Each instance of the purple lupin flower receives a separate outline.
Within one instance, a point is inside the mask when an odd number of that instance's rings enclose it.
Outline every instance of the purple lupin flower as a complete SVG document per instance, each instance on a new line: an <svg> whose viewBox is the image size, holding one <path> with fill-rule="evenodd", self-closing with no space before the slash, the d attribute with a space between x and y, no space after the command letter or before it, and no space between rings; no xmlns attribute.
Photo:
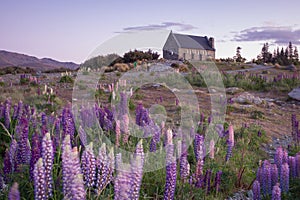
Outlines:
<svg viewBox="0 0 300 200"><path fill-rule="evenodd" d="M206 192L206 194L209 194L210 193L211 185L211 176L212 172L211 169L208 169L206 172L204 180L204 185Z"/></svg>
<svg viewBox="0 0 300 200"><path fill-rule="evenodd" d="M189 175L190 167L189 163L188 162L187 155L187 151L185 147L184 142L182 144L182 151L181 156L179 153L180 157L180 176L184 183L185 182L186 182Z"/></svg>
<svg viewBox="0 0 300 200"><path fill-rule="evenodd" d="M62 138L63 140L66 135L70 135L71 143L73 147L75 144L75 125L73 117L73 115L70 110L69 108L64 108L63 113L62 111L61 123L62 121L63 136Z"/></svg>
<svg viewBox="0 0 300 200"><path fill-rule="evenodd" d="M222 171L218 171L217 173L216 171L215 182L214 187L215 187L217 194L220 190L221 183L221 179Z"/></svg>
<svg viewBox="0 0 300 200"><path fill-rule="evenodd" d="M30 148L30 144L28 138L28 131L29 133L28 126L28 120L24 118L23 117L20 123L20 126L21 134L18 139L17 156L17 162L15 166L16 170L18 168L19 164L29 164L30 160L30 153L31 155Z"/></svg>
<svg viewBox="0 0 300 200"><path fill-rule="evenodd" d="M96 160L95 156L93 152L93 143L90 143L86 148L82 154L81 159L81 164L83 175L84 181L86 186L88 187L92 187L95 185L96 175Z"/></svg>
<svg viewBox="0 0 300 200"><path fill-rule="evenodd" d="M276 164L272 164L271 167L271 176L272 188L278 181L278 169Z"/></svg>
<svg viewBox="0 0 300 200"><path fill-rule="evenodd" d="M263 173L262 176L262 183L261 187L262 185L263 194L271 194L272 190L272 184L271 169L271 165L269 161L267 160L265 160L262 166Z"/></svg>
<svg viewBox="0 0 300 200"><path fill-rule="evenodd" d="M31 151L30 168L30 176L33 181L33 173L35 164L41 156L41 146L40 137L36 131L32 136L31 143Z"/></svg>
<svg viewBox="0 0 300 200"><path fill-rule="evenodd" d="M232 152L233 146L232 142L228 140L227 143L227 149L225 161L227 161L225 162L229 161L230 157L232 156Z"/></svg>
<svg viewBox="0 0 300 200"><path fill-rule="evenodd" d="M272 194L272 200L281 200L281 190L278 183L273 187Z"/></svg>
<svg viewBox="0 0 300 200"><path fill-rule="evenodd" d="M299 153L295 155L296 169L296 176L299 177L300 177L300 154Z"/></svg>
<svg viewBox="0 0 300 200"><path fill-rule="evenodd" d="M195 134L194 147L194 151L197 162L200 159L204 159L205 152L204 151L204 138L203 136L199 134ZM194 130L192 127L191 132L195 132L194 131ZM192 136L193 133L191 133Z"/></svg>
<svg viewBox="0 0 300 200"><path fill-rule="evenodd" d="M73 147L71 156L73 167L72 166L72 171L73 177L71 187L72 200L79 200L86 199L86 192L84 186L83 175L81 171L79 156L78 150L77 147Z"/></svg>
<svg viewBox="0 0 300 200"><path fill-rule="evenodd" d="M70 135L66 135L62 146L63 151L62 154L62 162L63 186L63 190L64 198L67 199L78 200L85 199L86 194L84 188L83 176L81 172L79 156L78 155L78 151L76 147L75 146L72 150L71 148L71 144Z"/></svg>
<svg viewBox="0 0 300 200"><path fill-rule="evenodd" d="M131 167L131 182L130 199L137 200L139 199L139 195L140 189L141 184L143 175L144 157L144 152L143 150L142 139L137 145L134 155L134 157L132 158L130 163Z"/></svg>
<svg viewBox="0 0 300 200"><path fill-rule="evenodd" d="M16 140L14 138L11 142L9 150L10 161L12 165L12 170L16 169L15 168L16 162L16 154L18 146L18 144Z"/></svg>
<svg viewBox="0 0 300 200"><path fill-rule="evenodd" d="M41 120L42 126L47 127L47 116L43 111L41 114Z"/></svg>
<svg viewBox="0 0 300 200"><path fill-rule="evenodd" d="M54 145L56 148L54 150L56 153L57 149L59 149L62 142L61 134L60 129L61 122L59 118L56 118L54 122L54 129L52 137L53 136Z"/></svg>
<svg viewBox="0 0 300 200"><path fill-rule="evenodd" d="M9 150L6 150L3 162L3 168L4 178L6 182L9 180L9 176L12 172L13 168L12 169L12 164L10 158Z"/></svg>
<svg viewBox="0 0 300 200"><path fill-rule="evenodd" d="M53 144L51 138L50 133L46 133L42 141L42 154L43 162L45 169L45 181L47 189L47 195L46 193L47 198L52 196L53 184L53 173L52 171L53 167L54 155L53 148Z"/></svg>
<svg viewBox="0 0 300 200"><path fill-rule="evenodd" d="M62 149L62 172L63 190L64 198L69 199L71 199L71 194L72 176L72 164L73 166L72 159L71 145L70 140L70 135L66 135L65 139L63 140Z"/></svg>
<svg viewBox="0 0 300 200"><path fill-rule="evenodd" d="M34 173L34 195L36 200L46 200L47 198L47 188L45 178L46 178L45 173L45 169L43 164L43 160L44 159L40 158L39 159L35 165L33 175Z"/></svg>
<svg viewBox="0 0 300 200"><path fill-rule="evenodd" d="M297 172L296 167L296 158L292 156L289 156L289 161L290 175L292 178L295 178L297 173L295 172Z"/></svg>
<svg viewBox="0 0 300 200"><path fill-rule="evenodd" d="M88 145L87 140L87 136L85 130L80 126L79 125L79 130L78 131L80 139L80 142L83 147L86 147Z"/></svg>
<svg viewBox="0 0 300 200"><path fill-rule="evenodd" d="M116 155L116 167L117 175L114 181L114 200L125 199L130 199L131 183L131 178L130 169L124 165L123 166L121 154L120 153Z"/></svg>
<svg viewBox="0 0 300 200"><path fill-rule="evenodd" d="M21 120L22 116L23 112L22 114L23 106L23 102L20 100L18 103L17 111L16 114L16 118L17 120Z"/></svg>
<svg viewBox="0 0 300 200"><path fill-rule="evenodd" d="M260 191L260 185L259 181L255 180L252 187L253 196L253 200L261 200Z"/></svg>
<svg viewBox="0 0 300 200"><path fill-rule="evenodd" d="M286 163L284 163L281 168L280 179L280 187L282 192L288 192L289 188L289 165Z"/></svg>
<svg viewBox="0 0 300 200"><path fill-rule="evenodd" d="M17 111L18 107L17 104L14 104L13 108L13 112L12 119L15 120L17 119Z"/></svg>
<svg viewBox="0 0 300 200"><path fill-rule="evenodd" d="M274 156L274 161L277 166L279 173L281 172L281 167L283 163L283 151L282 147L278 147L276 150L276 152Z"/></svg>
<svg viewBox="0 0 300 200"><path fill-rule="evenodd" d="M172 131L169 129L167 132L167 144L166 149L167 147L166 162L166 181L164 193L164 200L170 200L174 199L174 195L175 193L177 173L176 168L176 159L173 154L174 150L174 146L172 142Z"/></svg>
<svg viewBox="0 0 300 200"><path fill-rule="evenodd" d="M224 133L225 133L223 124L217 124L215 127L217 134L218 132L219 137L224 137Z"/></svg>
<svg viewBox="0 0 300 200"><path fill-rule="evenodd" d="M20 193L18 187L18 183L16 182L15 181L11 188L8 196L8 200L20 200Z"/></svg>
<svg viewBox="0 0 300 200"><path fill-rule="evenodd" d="M125 92L120 92L120 97L119 112L119 120L123 115L128 114L128 109L127 102L128 104L127 100L127 96Z"/></svg>
<svg viewBox="0 0 300 200"><path fill-rule="evenodd" d="M11 120L10 116L11 102L11 101L7 99L5 102L4 107L4 124L7 129L11 128L10 127Z"/></svg>
<svg viewBox="0 0 300 200"><path fill-rule="evenodd" d="M97 172L96 185L98 192L99 195L105 187L112 181L112 175L114 167L114 157L113 150L110 150L110 153L107 155L105 142L104 142L99 150L99 154L98 154L96 162L97 166Z"/></svg>
<svg viewBox="0 0 300 200"><path fill-rule="evenodd" d="M283 152L282 163L288 163L289 162L288 153L286 149L283 149Z"/></svg>

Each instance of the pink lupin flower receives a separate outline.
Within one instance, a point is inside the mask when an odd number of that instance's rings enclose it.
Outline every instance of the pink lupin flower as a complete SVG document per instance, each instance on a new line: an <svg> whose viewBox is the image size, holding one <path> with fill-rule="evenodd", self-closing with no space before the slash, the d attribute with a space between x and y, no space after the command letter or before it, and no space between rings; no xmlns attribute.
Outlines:
<svg viewBox="0 0 300 200"><path fill-rule="evenodd" d="M211 159L214 159L215 149L215 143L213 139L210 141L210 151L209 155Z"/></svg>
<svg viewBox="0 0 300 200"><path fill-rule="evenodd" d="M120 143L121 132L120 127L120 122L118 119L116 122L115 133L116 131L116 146L119 147Z"/></svg>
<svg viewBox="0 0 300 200"><path fill-rule="evenodd" d="M129 134L129 119L128 114L124 114L126 115L123 115L123 127L124 131L123 129L124 135L123 140L124 144L128 142Z"/></svg>
<svg viewBox="0 0 300 200"><path fill-rule="evenodd" d="M229 134L229 142L231 142L231 145L234 146L234 131L233 126L231 123L228 128Z"/></svg>

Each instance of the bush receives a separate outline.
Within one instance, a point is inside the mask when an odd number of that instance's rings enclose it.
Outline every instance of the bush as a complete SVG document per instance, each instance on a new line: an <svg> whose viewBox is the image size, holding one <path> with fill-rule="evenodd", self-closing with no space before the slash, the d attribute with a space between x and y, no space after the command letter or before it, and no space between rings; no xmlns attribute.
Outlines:
<svg viewBox="0 0 300 200"><path fill-rule="evenodd" d="M120 72L125 72L129 70L130 69L128 65L124 63L117 63L113 66L114 68L114 69Z"/></svg>
<svg viewBox="0 0 300 200"><path fill-rule="evenodd" d="M149 48L149 50L145 52L136 50L128 52L123 55L123 59L125 63L130 63L135 62L139 60L157 60L159 58L159 54L156 52L152 52Z"/></svg>
<svg viewBox="0 0 300 200"><path fill-rule="evenodd" d="M72 77L68 75L65 75L61 77L59 82L62 83L74 83L74 81Z"/></svg>

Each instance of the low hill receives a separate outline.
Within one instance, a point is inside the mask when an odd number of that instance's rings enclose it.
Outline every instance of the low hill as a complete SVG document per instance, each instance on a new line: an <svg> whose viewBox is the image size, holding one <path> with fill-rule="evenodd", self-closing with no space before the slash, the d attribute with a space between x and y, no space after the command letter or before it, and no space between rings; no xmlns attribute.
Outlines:
<svg viewBox="0 0 300 200"><path fill-rule="evenodd" d="M29 68L34 70L35 71L40 71L44 72L45 71L49 71L53 70L60 69L60 70L64 68L67 70L76 70L79 66L78 64L71 62L62 62L54 60L50 58L44 58L40 59L36 57L18 53L5 51L4 50L0 50L0 69L6 68L9 67L14 67Z"/></svg>

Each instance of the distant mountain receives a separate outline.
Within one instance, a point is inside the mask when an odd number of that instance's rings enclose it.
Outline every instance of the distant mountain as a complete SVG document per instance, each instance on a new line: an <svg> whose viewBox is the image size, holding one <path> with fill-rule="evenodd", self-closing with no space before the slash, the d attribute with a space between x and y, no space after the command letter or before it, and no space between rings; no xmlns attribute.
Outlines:
<svg viewBox="0 0 300 200"><path fill-rule="evenodd" d="M0 50L0 70L1 68L10 67L17 67L28 68L32 69L36 71L49 71L62 68L74 70L78 68L79 66L78 64L71 62L61 62L54 60L50 58L44 58L40 59L35 57L23 54L22 54Z"/></svg>

